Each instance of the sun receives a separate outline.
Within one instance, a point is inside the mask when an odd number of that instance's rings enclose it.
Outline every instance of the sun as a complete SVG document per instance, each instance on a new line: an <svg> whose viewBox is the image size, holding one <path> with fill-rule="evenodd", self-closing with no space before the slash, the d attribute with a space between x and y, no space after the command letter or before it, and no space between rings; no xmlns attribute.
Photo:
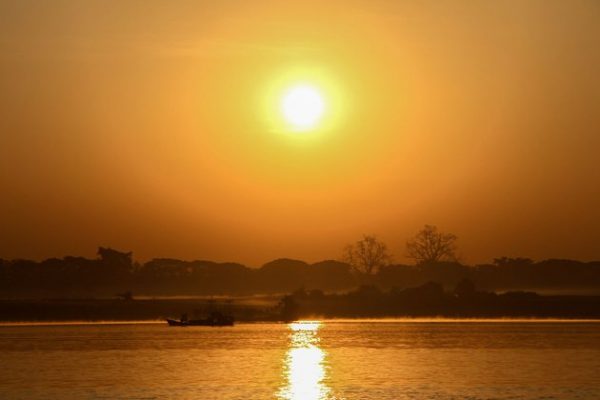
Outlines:
<svg viewBox="0 0 600 400"><path fill-rule="evenodd" d="M259 108L256 114L265 124L264 134L279 133L277 140L281 140L285 143L311 143L315 144L339 134L341 124L346 124L351 97L343 87L339 78L343 76L324 66L312 65L295 65L267 74L268 81L257 83L256 103Z"/></svg>
<svg viewBox="0 0 600 400"><path fill-rule="evenodd" d="M281 99L281 111L286 122L294 131L306 131L315 128L322 118L326 108L324 98L321 93L316 87L306 84L290 87L283 95Z"/></svg>

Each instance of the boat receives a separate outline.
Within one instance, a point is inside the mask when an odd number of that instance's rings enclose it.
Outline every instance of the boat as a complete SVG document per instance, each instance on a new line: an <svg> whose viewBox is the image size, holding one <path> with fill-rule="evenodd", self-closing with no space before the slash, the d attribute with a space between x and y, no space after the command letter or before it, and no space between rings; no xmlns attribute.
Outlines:
<svg viewBox="0 0 600 400"><path fill-rule="evenodd" d="M234 320L233 316L223 314L217 311L214 311L209 314L208 318L202 319L188 320L185 314L178 320L172 319L166 319L169 326L234 326Z"/></svg>

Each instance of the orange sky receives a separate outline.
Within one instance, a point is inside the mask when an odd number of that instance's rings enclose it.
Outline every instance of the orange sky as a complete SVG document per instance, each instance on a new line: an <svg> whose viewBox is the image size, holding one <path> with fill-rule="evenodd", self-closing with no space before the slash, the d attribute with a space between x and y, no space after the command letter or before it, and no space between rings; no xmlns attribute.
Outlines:
<svg viewBox="0 0 600 400"><path fill-rule="evenodd" d="M463 259L472 264L503 255L548 258L600 259L600 4L593 1L424 2L352 1L249 2L135 1L0 1L0 258L42 258L69 254L92 256L98 244L132 251L142 260L157 256L242 262L254 266L282 256L312 261L339 257L345 244L372 232L387 242L397 261L404 262L404 241L426 223L457 234ZM271 121L279 110L268 101L271 91L296 79L309 79L323 87L335 117L320 129L300 135L276 129Z"/></svg>

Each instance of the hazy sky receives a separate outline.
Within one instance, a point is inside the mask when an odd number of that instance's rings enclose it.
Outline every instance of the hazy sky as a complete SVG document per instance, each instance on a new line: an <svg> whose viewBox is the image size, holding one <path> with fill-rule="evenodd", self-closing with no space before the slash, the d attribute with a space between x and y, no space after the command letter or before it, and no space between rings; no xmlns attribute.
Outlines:
<svg viewBox="0 0 600 400"><path fill-rule="evenodd" d="M339 257L345 244L359 238L362 233L374 233L388 243L397 261L404 262L404 241L426 223L457 234L464 260L472 264L503 255L548 258L600 259L600 3L596 1L310 1L288 2L214 1L0 1L0 258L42 258L69 254L92 256L99 245L134 251L135 258L170 257L242 262L254 266L282 256L312 261ZM320 129L300 135L279 129L274 122L280 111L273 100L278 90L301 79L322 87L331 117Z"/></svg>

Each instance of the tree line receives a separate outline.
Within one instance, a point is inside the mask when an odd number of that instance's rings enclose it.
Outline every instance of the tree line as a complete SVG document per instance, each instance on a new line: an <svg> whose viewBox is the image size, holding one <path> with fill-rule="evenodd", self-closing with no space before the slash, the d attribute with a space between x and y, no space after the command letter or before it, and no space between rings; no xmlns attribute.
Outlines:
<svg viewBox="0 0 600 400"><path fill-rule="evenodd" d="M463 318L496 318L515 317L528 318L532 317L551 318L598 318L600 314L600 296L542 296L534 292L520 291L510 291L499 294L493 292L480 290L468 279L461 279L454 288L444 288L440 283L428 282L417 287L399 288L383 290L376 286L364 285L349 292L328 294L318 290L299 290L281 299L283 320L319 318L349 318L396 317L440 317Z"/></svg>
<svg viewBox="0 0 600 400"><path fill-rule="evenodd" d="M457 255L457 236L453 234L440 232L436 226L430 225L426 225L414 237L406 242L406 257L415 261L416 265L422 265L443 262L458 262L459 258ZM345 249L343 260L347 262L357 273L362 274L371 275L392 263L392 257L386 244L381 241L374 235L363 235L362 239L353 244L348 245Z"/></svg>
<svg viewBox="0 0 600 400"><path fill-rule="evenodd" d="M0 260L0 298L72 298L113 297L119 295L124 298L132 298L131 294L151 296L212 295L239 295L288 293L301 288L331 293L352 290L365 284L387 290L414 287L430 282L436 282L446 288L452 288L465 278L483 290L534 290L542 292L600 293L600 261L592 262L553 259L537 261L526 258L498 257L491 264L466 265L459 260L456 235L439 231L435 226L427 225L406 243L406 256L414 260L414 264L409 265L394 262L387 246L374 235L364 235L361 239L345 248L339 260L327 260L311 264L299 260L279 259L269 262L258 268L250 268L238 263L220 263L202 260L189 261L167 258L157 258L144 263L135 262L132 253L104 247L99 247L96 259L69 256L62 258L52 258L39 262L28 260Z"/></svg>

